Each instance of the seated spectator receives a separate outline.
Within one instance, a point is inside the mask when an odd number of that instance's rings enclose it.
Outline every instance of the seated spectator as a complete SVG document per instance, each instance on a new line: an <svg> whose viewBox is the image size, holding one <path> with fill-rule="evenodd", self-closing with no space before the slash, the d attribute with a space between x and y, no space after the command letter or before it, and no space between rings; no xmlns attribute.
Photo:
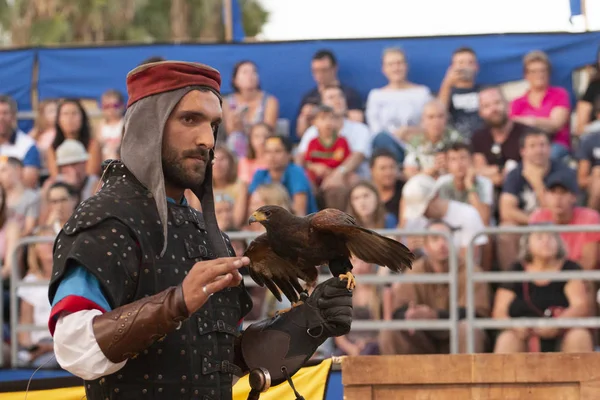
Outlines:
<svg viewBox="0 0 600 400"><path fill-rule="evenodd" d="M257 187L250 197L247 215L250 216L254 211L263 206L268 205L275 205L283 208L293 213L292 202L288 193L285 187L279 183L274 183L264 184ZM253 287L248 289L253 301L253 309L246 319L251 320L259 320L269 316L274 316L277 311L290 306L286 298L281 304L266 288L260 287ZM260 224L251 224L243 227L244 231L259 233L265 233L265 228Z"/></svg>
<svg viewBox="0 0 600 400"><path fill-rule="evenodd" d="M276 182L274 183L264 184L257 187L250 197L247 213L248 217L259 208L265 205L275 205L283 208L293 213L293 208L292 201L286 189L282 184ZM244 230L264 232L265 230L263 226L259 224L252 224L244 227Z"/></svg>
<svg viewBox="0 0 600 400"><path fill-rule="evenodd" d="M273 128L263 122L253 125L249 132L248 149L246 156L238 160L238 177L244 184L249 185L251 182L253 176L257 170L266 168L265 154L264 150L266 139L274 134Z"/></svg>
<svg viewBox="0 0 600 400"><path fill-rule="evenodd" d="M510 112L511 119L529 126L535 127L546 132L552 143L551 152L551 158L556 161L568 155L571 149L570 136L570 98L568 92L562 87L550 86L550 79L551 65L546 53L539 51L532 51L525 56L523 60L524 74L530 88L525 95L516 99L511 103Z"/></svg>
<svg viewBox="0 0 600 400"><path fill-rule="evenodd" d="M239 231L240 226L235 224L234 217L235 200L225 193L214 195L215 199L215 212L218 226L221 231L226 232L234 232ZM237 256L242 256L246 247L245 241L241 240L231 240L231 244Z"/></svg>
<svg viewBox="0 0 600 400"><path fill-rule="evenodd" d="M503 283L496 291L492 315L496 319L503 319L524 317L529 318L578 318L591 316L584 283L578 279L569 281L519 282ZM510 328L502 331L497 339L494 353L545 352L561 351L566 352L586 352L593 351L593 341L589 328L574 328L566 330L559 328ZM558 233L533 233L522 236L519 260L513 264L512 271L548 272L580 270L580 266L572 261L566 260L566 254Z"/></svg>
<svg viewBox="0 0 600 400"><path fill-rule="evenodd" d="M344 137L348 141L351 151L351 155L343 164L342 169L337 172L350 173L355 172L362 177L368 179L368 170L367 161L371 154L371 135L368 128L364 123L351 120L346 115L348 110L344 93L340 87L336 85L324 87L321 93L322 104L330 107L334 110L337 129L340 136ZM317 129L314 125L306 130L296 150L296 164L303 165L305 155L309 142L318 136ZM325 180L337 181L341 181L341 177L331 176Z"/></svg>
<svg viewBox="0 0 600 400"><path fill-rule="evenodd" d="M445 149L453 143L461 141L460 133L447 127L447 112L442 103L437 100L432 100L424 106L422 115L421 126L422 130L421 134L415 136L408 142L406 156L403 163L405 176L409 178L421 172L436 178L442 175L446 172Z"/></svg>
<svg viewBox="0 0 600 400"><path fill-rule="evenodd" d="M450 297L448 284L398 283L393 285L393 318L400 320L426 320L449 319ZM381 331L380 344L381 354L432 354L449 353L449 331ZM445 237L441 236L427 236L424 240L426 255L415 262L411 270L407 270L405 274L411 275L424 274L447 274L449 270L449 246ZM458 270L458 299L459 333L459 353L467 352L466 323L466 268L464 259L460 259ZM486 318L490 315L489 290L487 283L480 282L475 284L474 300L476 317ZM484 352L486 345L486 334L482 331L475 328L474 335L475 353ZM428 230L439 232L450 232L454 229L446 223L438 220L434 220L428 224Z"/></svg>
<svg viewBox="0 0 600 400"><path fill-rule="evenodd" d="M345 335L333 338L337 347L336 355L340 356L343 355L355 356L360 355L379 355L378 333L377 329L372 331L365 331L351 332ZM361 284L356 287L352 295L353 317L353 321L360 320L381 320L382 306L380 298L380 294L377 286L372 284ZM368 274L374 274L377 269L376 265L367 263L356 258L352 258L353 269L352 272L357 276Z"/></svg>
<svg viewBox="0 0 600 400"><path fill-rule="evenodd" d="M321 185L322 181L344 163L345 160L350 156L351 152L348 142L344 137L339 135L336 128L334 112L333 109L327 106L321 105L316 108L313 124L317 131L317 136L310 141L304 154L304 165L309 177L317 187Z"/></svg>
<svg viewBox="0 0 600 400"><path fill-rule="evenodd" d="M454 51L452 55L451 65L448 69L440 87L438 94L438 98L447 108L449 113L451 125L460 133L463 139L470 140L473 134L481 125L482 121L478 112L479 108L479 103L478 94L480 87L476 82L476 79L479 67L476 54L472 48L466 47L461 47Z"/></svg>
<svg viewBox="0 0 600 400"><path fill-rule="evenodd" d="M598 113L595 106L600 98L600 51L597 54L596 67L596 72L592 77L584 94L578 101L576 105L576 121L574 135L581 136L585 134L589 125L598 121Z"/></svg>
<svg viewBox="0 0 600 400"><path fill-rule="evenodd" d="M251 194L261 185L274 182L281 183L286 189L292 201L292 208L295 214L299 216L304 216L310 213L317 211L317 206L310 182L304 170L300 167L292 163L292 144L286 137L280 136L273 136L268 138L265 144L265 157L267 168L256 172L249 187L249 194Z"/></svg>
<svg viewBox="0 0 600 400"><path fill-rule="evenodd" d="M477 210L484 224L489 226L491 217L491 212L494 200L493 185L489 179L476 174L473 165L469 145L458 142L453 144L447 149L446 156L446 162L448 174L442 176L438 179L439 193L440 197L469 204Z"/></svg>
<svg viewBox="0 0 600 400"><path fill-rule="evenodd" d="M19 223L21 227L23 236L30 234L35 226L40 213L40 197L38 191L25 187L21 179L23 172L23 165L21 161L13 157L0 157L0 182L6 193L6 201L8 213L8 218L12 219Z"/></svg>
<svg viewBox="0 0 600 400"><path fill-rule="evenodd" d="M13 262L14 249L18 241L21 237L22 227L22 222L10 217L6 199L7 193L0 184L0 261L2 264L1 272L2 284L5 296L4 299L4 316L7 322L8 320L10 300L9 294L10 288L10 280Z"/></svg>
<svg viewBox="0 0 600 400"><path fill-rule="evenodd" d="M534 128L528 128L522 136L520 142L522 162L507 175L505 181L499 201L499 213L501 226L509 226L528 225L531 213L536 209L543 206L545 188L544 181L550 174L562 169L569 168L560 162L550 160L550 141L544 132ZM514 261L511 257L518 252L518 236L510 234L497 235L498 253L498 262L501 270L508 270Z"/></svg>
<svg viewBox="0 0 600 400"><path fill-rule="evenodd" d="M17 114L18 110L16 101L9 96L0 95L0 156L12 157L21 161L23 165L22 174L22 181L25 186L32 189L38 187L41 165L40 155L34 139L17 128Z"/></svg>
<svg viewBox="0 0 600 400"><path fill-rule="evenodd" d="M56 126L56 134L55 139L52 145L48 150L48 168L51 177L55 177L59 174L59 170L56 160L56 149L67 139L77 140L83 144L89 155L86 171L89 175L100 175L102 152L100 146L97 140L92 137L88 116L82 105L78 100L68 99L60 103L58 109L58 116Z"/></svg>
<svg viewBox="0 0 600 400"><path fill-rule="evenodd" d="M237 228L234 222L234 218L233 213L235 201L232 197L225 193L221 193L214 196L215 200L215 214L220 231L227 232L236 230Z"/></svg>
<svg viewBox="0 0 600 400"><path fill-rule="evenodd" d="M115 89L110 89L103 94L101 98L102 121L99 127L96 137L101 148L102 156L101 160L115 159L116 160L120 158L120 146L122 138L124 125L123 117L125 109L125 100L121 92Z"/></svg>
<svg viewBox="0 0 600 400"><path fill-rule="evenodd" d="M247 156L248 138L251 126L263 122L275 130L279 114L279 101L273 96L261 90L257 66L251 61L246 60L238 62L233 68L232 87L234 92L223 99L223 114L228 146L238 158Z"/></svg>
<svg viewBox="0 0 600 400"><path fill-rule="evenodd" d="M408 180L404 186L402 196L402 227L406 230L411 231L425 230L431 220L441 220L454 229L454 243L460 255L464 260L469 244L474 240L475 247L474 251L475 259L479 261L480 247L488 243L487 235L476 235L485 228L485 227L476 209L471 205L452 200L443 199L439 194L439 188L433 178L425 174L419 174ZM423 238L413 237L409 239L409 248L417 250L422 247Z"/></svg>
<svg viewBox="0 0 600 400"><path fill-rule="evenodd" d="M521 161L520 146L520 138L528 128L524 125L510 120L508 114L508 105L499 87L489 87L479 91L479 112L484 124L482 128L476 131L471 138L471 147L473 154L473 161L477 174L486 177L492 181L496 190L496 194L498 197L504 182L505 176Z"/></svg>
<svg viewBox="0 0 600 400"><path fill-rule="evenodd" d="M20 300L19 324L24 325L35 325L47 328L42 331L18 332L17 339L21 350L18 354L21 367L59 368L58 363L54 357L52 337L47 327L47 322L50 316L51 307L48 301L48 285L43 286L23 286L17 288L17 296ZM53 242L43 242L30 245L28 251L28 265L27 274L22 280L26 283L37 283L48 282L52 276L53 256ZM51 228L42 226L36 229L34 236L40 236L54 237L55 235Z"/></svg>
<svg viewBox="0 0 600 400"><path fill-rule="evenodd" d="M95 175L89 175L86 173L89 156L85 148L81 142L73 139L67 139L56 149L56 163L60 174L55 177L47 179L41 191L46 192L48 187L57 182L64 182L69 184L77 193L78 202L83 201L95 194L100 183L100 178Z"/></svg>
<svg viewBox="0 0 600 400"><path fill-rule="evenodd" d="M546 189L544 207L535 211L530 215L529 224L533 224L546 222L555 225L591 225L600 224L600 215L597 211L587 208L576 206L578 189L575 172L569 169L564 169L550 174L545 181ZM577 263L584 269L592 270L598 267L598 257L600 249L600 233L594 232L579 232L575 233L560 233L561 238L565 245L566 255L569 259Z"/></svg>
<svg viewBox="0 0 600 400"><path fill-rule="evenodd" d="M398 221L396 216L387 212L383 203L379 197L377 190L373 184L367 181L360 181L351 188L349 195L349 214L356 218L358 225L372 230L385 229L394 229L398 226Z"/></svg>
<svg viewBox="0 0 600 400"><path fill-rule="evenodd" d="M46 193L47 211L45 221L41 221L43 225L51 227L57 235L72 215L78 203L77 194L74 188L63 182L57 182L50 186Z"/></svg>
<svg viewBox="0 0 600 400"><path fill-rule="evenodd" d="M577 180L580 188L584 190L587 196L587 206L596 210L600 210L600 130L592 133L581 139L576 155L578 162Z"/></svg>
<svg viewBox="0 0 600 400"><path fill-rule="evenodd" d="M234 154L230 150L223 146L217 146L215 150L215 157L212 170L213 184L214 195L222 194L226 194L234 200L234 226L242 226L247 219L246 212L247 199L248 194L246 185L237 178L237 161Z"/></svg>
<svg viewBox="0 0 600 400"><path fill-rule="evenodd" d="M384 49L382 70L389 83L383 88L371 90L368 96L366 108L366 115L371 133L375 136L373 140L373 150L384 148L392 151L399 163L403 162L405 154L405 145L412 137L420 132L419 124L421 120L421 115L424 105L432 99L431 91L425 86L412 83L407 80L408 66L404 52L397 48Z"/></svg>
<svg viewBox="0 0 600 400"><path fill-rule="evenodd" d="M55 127L57 115L57 102L54 100L44 100L39 103L36 113L33 129L28 133L31 138L35 140L37 148L39 152L42 168L47 168L47 162L46 160L47 152L54 140L56 133Z"/></svg>
<svg viewBox="0 0 600 400"><path fill-rule="evenodd" d="M313 78L317 86L304 95L301 101L299 114L297 118L296 133L297 137L302 137L307 128L310 126L310 120L313 113L314 106L323 103L322 92L325 87L332 85L338 85L341 89L347 102L347 118L353 121L363 122L364 118L363 109L363 102L358 92L349 86L340 83L337 76L338 70L338 64L335 56L330 50L319 50L313 56L311 63L311 69Z"/></svg>
<svg viewBox="0 0 600 400"><path fill-rule="evenodd" d="M370 162L370 171L372 182L377 189L379 196L384 204L387 212L400 218L400 203L404 181L399 178L400 174L400 168L393 154L385 149L381 149L373 153Z"/></svg>

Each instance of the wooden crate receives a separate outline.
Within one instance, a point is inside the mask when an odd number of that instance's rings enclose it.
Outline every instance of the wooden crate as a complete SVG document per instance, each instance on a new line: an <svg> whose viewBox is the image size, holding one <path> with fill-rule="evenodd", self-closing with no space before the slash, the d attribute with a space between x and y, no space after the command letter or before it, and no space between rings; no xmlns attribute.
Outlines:
<svg viewBox="0 0 600 400"><path fill-rule="evenodd" d="M345 400L505 400L593 400L600 399L600 354L593 353L579 354L553 353L526 353L509 355L493 354L452 355L368 356L344 358L342 362L342 380Z"/></svg>

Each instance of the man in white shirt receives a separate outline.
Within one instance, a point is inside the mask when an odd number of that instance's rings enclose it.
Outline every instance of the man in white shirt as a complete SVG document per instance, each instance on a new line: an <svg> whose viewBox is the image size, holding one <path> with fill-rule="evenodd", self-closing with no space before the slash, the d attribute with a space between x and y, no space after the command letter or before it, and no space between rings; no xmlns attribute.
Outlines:
<svg viewBox="0 0 600 400"><path fill-rule="evenodd" d="M251 300L243 285L238 269L251 261L246 257L235 257L228 237L219 230L215 213L212 183L212 168L217 130L222 118L219 71L202 64L183 62L157 62L138 67L127 76L128 102L121 152L122 161L115 161L106 166L101 191L80 204L59 235L54 246L53 268L49 291L52 308L49 322L56 358L61 367L85 380L86 397L90 400L161 399L231 399L233 378L260 368L268 369L272 385L277 385L296 372L328 337L346 334L351 329L351 295L343 282L335 277L318 285L304 303L272 319L251 325L242 332L242 320L252 308ZM189 207L183 196L187 188L201 201L202 213ZM276 280L283 285L290 282Z"/></svg>
<svg viewBox="0 0 600 400"><path fill-rule="evenodd" d="M466 257L467 249L471 242L475 242L475 261L479 262L480 247L488 243L487 235L478 235L485 227L477 210L471 205L439 197L439 186L433 178L425 174L418 174L406 182L403 189L402 198L402 209L401 216L403 220L402 225L403 229L413 231L426 229L429 220L442 220L454 229L453 233L454 243L461 257ZM414 251L421 246L422 240L411 240L412 246L408 246Z"/></svg>
<svg viewBox="0 0 600 400"><path fill-rule="evenodd" d="M371 134L366 124L354 121L347 118L347 106L346 99L343 92L340 87L336 85L324 87L321 95L322 103L327 106L333 108L340 124L339 129L339 134L348 140L352 154L338 169L331 179L328 180L337 182L344 175L350 172L355 172L362 178L368 179L369 175L368 159L371 157ZM309 142L318 136L318 132L316 126L310 126L303 135L297 149L297 153L295 160L297 164L303 165L304 161L304 155L307 150Z"/></svg>

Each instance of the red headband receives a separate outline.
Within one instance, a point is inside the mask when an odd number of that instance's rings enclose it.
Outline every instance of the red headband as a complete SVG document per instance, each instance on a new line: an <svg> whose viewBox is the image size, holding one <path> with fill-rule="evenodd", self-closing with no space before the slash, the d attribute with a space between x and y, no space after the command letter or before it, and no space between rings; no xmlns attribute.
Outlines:
<svg viewBox="0 0 600 400"><path fill-rule="evenodd" d="M217 70L203 64L197 63L173 61L165 61L142 65L133 70L127 75L128 107L140 99L153 95L178 89L189 86L204 86L213 90L217 93L220 93L221 76Z"/></svg>

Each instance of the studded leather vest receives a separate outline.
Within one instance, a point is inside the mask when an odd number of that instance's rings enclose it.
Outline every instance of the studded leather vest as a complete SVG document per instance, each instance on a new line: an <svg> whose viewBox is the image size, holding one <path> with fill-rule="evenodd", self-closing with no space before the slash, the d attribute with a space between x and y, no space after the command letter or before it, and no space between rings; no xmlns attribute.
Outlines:
<svg viewBox="0 0 600 400"><path fill-rule="evenodd" d="M120 162L108 167L104 186L99 193L81 203L58 237L54 247L54 270L49 293L51 301L67 266L80 264L98 279L110 305L115 308L179 284L196 262L215 258L201 214L188 206L169 204L168 231L168 246L165 255L160 257L162 246L162 231L155 205L149 192L142 187ZM183 323L180 328L128 360L123 368L113 374L94 381L85 381L86 396L89 400L166 399L199 399L203 400L232 399L232 376L237 367L233 364L234 340L239 333L237 327L240 321L252 308L251 298L242 286L215 293L204 306ZM225 237L230 253L234 254L229 239Z"/></svg>

